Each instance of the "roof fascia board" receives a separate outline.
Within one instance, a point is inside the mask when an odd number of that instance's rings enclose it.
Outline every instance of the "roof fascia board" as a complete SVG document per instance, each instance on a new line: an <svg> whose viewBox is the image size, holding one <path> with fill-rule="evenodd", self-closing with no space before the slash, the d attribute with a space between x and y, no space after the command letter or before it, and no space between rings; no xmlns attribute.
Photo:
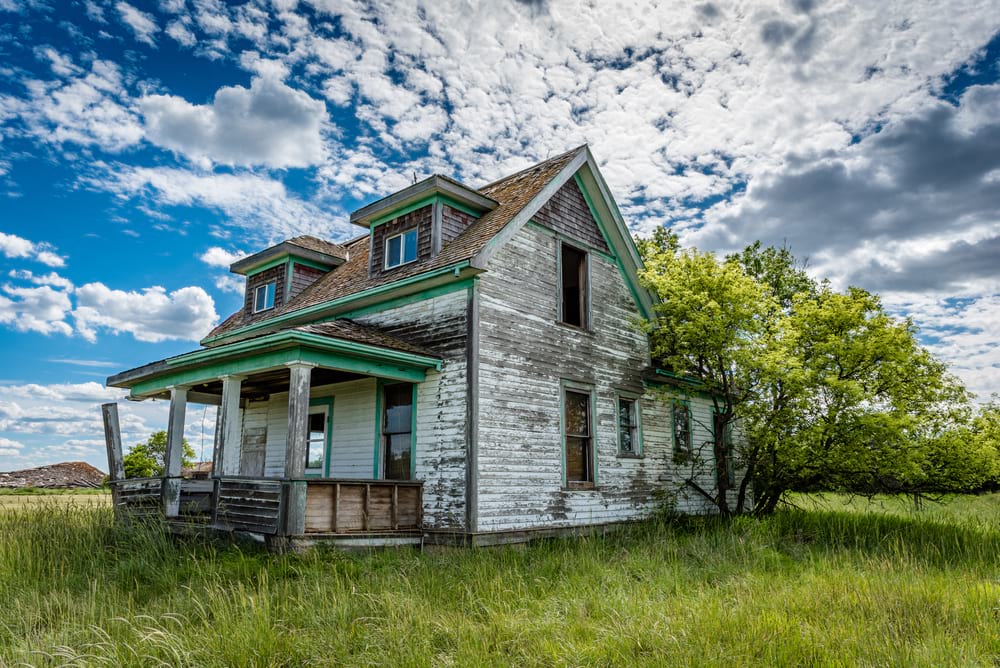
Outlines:
<svg viewBox="0 0 1000 668"><path fill-rule="evenodd" d="M344 259L292 244L285 241L236 262L230 265L230 271L237 274L252 275L286 261L289 256L318 263L326 268L333 268L344 263Z"/></svg>
<svg viewBox="0 0 1000 668"><path fill-rule="evenodd" d="M311 363L319 366L371 376L411 382L422 382L426 376L426 368L409 366L383 361L365 359L334 351L324 351L305 346L294 346L276 350L262 351L258 354L191 368L179 368L164 375L139 381L131 385L130 395L134 398L147 398L160 392L172 385L194 385L215 380L224 375L257 373L278 369L295 362Z"/></svg>
<svg viewBox="0 0 1000 668"><path fill-rule="evenodd" d="M322 318L336 315L341 312L389 300L431 287L417 284L443 277L442 283L467 278L479 271L469 271L470 261L463 261L439 269L426 272L404 279L297 310L254 323L227 333L203 339L200 343L204 345L239 339L254 332L280 325L313 323Z"/></svg>
<svg viewBox="0 0 1000 668"><path fill-rule="evenodd" d="M577 153L548 184L527 203L482 249L471 261L471 266L484 270L491 258L511 239L517 234L520 230L573 175L580 166L586 162L586 153L581 149Z"/></svg>
<svg viewBox="0 0 1000 668"><path fill-rule="evenodd" d="M365 227L370 227L373 221L388 216L395 217L394 212L413 203L437 194L444 195L468 207L482 211L492 210L498 206L497 202L472 189L447 179L436 175L370 204L352 213L349 222Z"/></svg>

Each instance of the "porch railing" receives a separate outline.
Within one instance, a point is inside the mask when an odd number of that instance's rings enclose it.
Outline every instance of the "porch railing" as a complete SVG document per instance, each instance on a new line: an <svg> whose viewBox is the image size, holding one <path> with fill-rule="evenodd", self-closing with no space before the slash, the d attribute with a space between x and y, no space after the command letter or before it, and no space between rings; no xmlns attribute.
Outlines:
<svg viewBox="0 0 1000 668"><path fill-rule="evenodd" d="M179 516L168 518L173 522L207 525L226 531L243 531L272 535L285 535L285 517L291 485L306 486L305 534L353 534L419 531L422 527L422 481L400 481L312 478L291 480L241 477L224 477L205 480L181 480ZM122 479L113 482L115 507L120 516L131 518L162 518L165 478Z"/></svg>
<svg viewBox="0 0 1000 668"><path fill-rule="evenodd" d="M422 528L422 483L411 481L307 479L305 526L306 533L340 533L414 531Z"/></svg>

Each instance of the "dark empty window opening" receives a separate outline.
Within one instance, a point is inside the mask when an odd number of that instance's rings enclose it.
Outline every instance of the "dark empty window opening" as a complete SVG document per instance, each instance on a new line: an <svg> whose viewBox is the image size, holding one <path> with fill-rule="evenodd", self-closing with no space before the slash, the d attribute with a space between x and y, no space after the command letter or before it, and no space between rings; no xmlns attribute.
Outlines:
<svg viewBox="0 0 1000 668"><path fill-rule="evenodd" d="M384 412L382 417L383 463L383 478L390 480L411 480L413 433L413 384L393 384L384 386L383 392Z"/></svg>
<svg viewBox="0 0 1000 668"><path fill-rule="evenodd" d="M586 329L588 324L586 320L587 312L587 253L564 244L561 247L561 322Z"/></svg>

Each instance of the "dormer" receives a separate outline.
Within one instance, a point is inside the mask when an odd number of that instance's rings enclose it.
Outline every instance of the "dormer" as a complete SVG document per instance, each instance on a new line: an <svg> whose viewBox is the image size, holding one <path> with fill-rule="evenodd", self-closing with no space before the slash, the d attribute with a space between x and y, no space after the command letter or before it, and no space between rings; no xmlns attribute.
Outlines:
<svg viewBox="0 0 1000 668"><path fill-rule="evenodd" d="M321 277L345 262L348 258L347 250L340 245L324 241L315 237L303 235L283 242L240 260L230 266L230 272L246 276L246 288L244 314L247 318L262 317L285 304Z"/></svg>
<svg viewBox="0 0 1000 668"><path fill-rule="evenodd" d="M497 202L454 180L440 175L435 175L355 211L351 216L351 222L368 229L370 234L369 276L388 275L405 266L437 256L443 246L456 237L483 214L497 207Z"/></svg>

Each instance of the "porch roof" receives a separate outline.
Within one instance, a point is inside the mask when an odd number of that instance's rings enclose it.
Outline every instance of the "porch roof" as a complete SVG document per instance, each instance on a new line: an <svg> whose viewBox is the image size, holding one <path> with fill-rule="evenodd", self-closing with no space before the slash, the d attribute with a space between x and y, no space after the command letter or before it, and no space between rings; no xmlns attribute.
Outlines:
<svg viewBox="0 0 1000 668"><path fill-rule="evenodd" d="M222 376L255 374L277 370L294 363L305 363L350 374L414 382L422 381L428 369L440 370L442 361L439 355L372 327L344 319L325 323L310 324L269 333L226 345L201 349L141 366L109 377L106 385L130 389L131 397L140 399L158 396L172 386L202 386L202 390L211 393L210 386Z"/></svg>

